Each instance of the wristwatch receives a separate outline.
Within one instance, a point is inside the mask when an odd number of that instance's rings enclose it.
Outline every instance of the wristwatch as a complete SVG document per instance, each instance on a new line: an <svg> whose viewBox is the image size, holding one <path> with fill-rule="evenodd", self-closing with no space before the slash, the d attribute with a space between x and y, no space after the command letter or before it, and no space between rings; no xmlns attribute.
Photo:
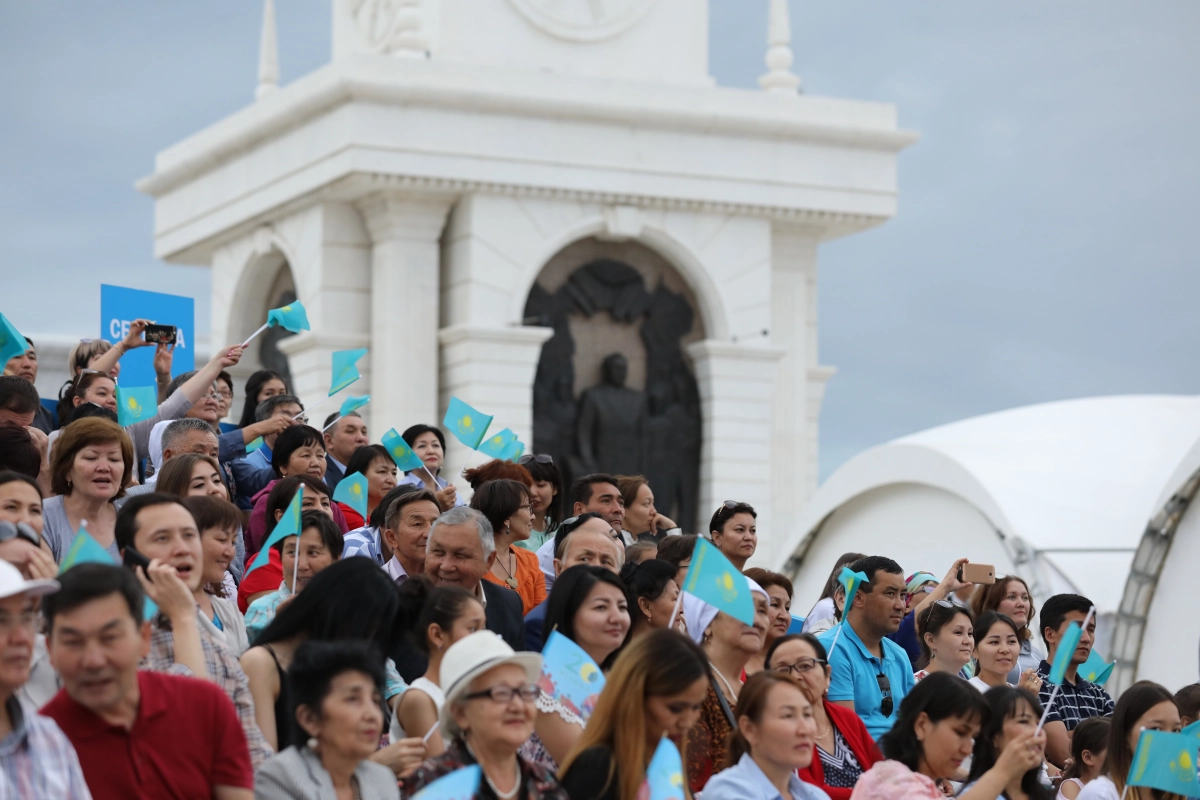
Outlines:
<svg viewBox="0 0 1200 800"><path fill-rule="evenodd" d="M36 547L40 546L40 536L26 523L14 523L7 521L0 521L0 543L6 542L12 539L19 537L24 539L32 544Z"/></svg>

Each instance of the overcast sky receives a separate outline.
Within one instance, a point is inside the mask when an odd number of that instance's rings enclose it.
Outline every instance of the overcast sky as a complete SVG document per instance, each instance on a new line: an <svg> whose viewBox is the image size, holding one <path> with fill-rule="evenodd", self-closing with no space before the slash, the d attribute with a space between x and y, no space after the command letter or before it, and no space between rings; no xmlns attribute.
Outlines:
<svg viewBox="0 0 1200 800"><path fill-rule="evenodd" d="M821 427L823 476L862 449L930 426L1018 405L1094 394L1200 391L1195 361L1200 216L1200 4L1194 1L1018 0L1002 4L874 0L792 1L795 65L809 94L894 102L903 127L920 131L922 140L900 156L900 215L884 226L821 248L821 360L839 369L827 392ZM97 334L100 281L193 295L199 332L208 332L208 270L159 264L152 258L152 203L133 189L133 181L151 172L154 153L249 103L253 97L261 5L257 0L0 3L0 272L4 275L1 308L23 331ZM711 0L711 71L721 85L751 87L762 70L767 0ZM277 0L283 81L288 82L327 62L329 54L329 0ZM15 277L32 282L41 300L13 290Z"/></svg>

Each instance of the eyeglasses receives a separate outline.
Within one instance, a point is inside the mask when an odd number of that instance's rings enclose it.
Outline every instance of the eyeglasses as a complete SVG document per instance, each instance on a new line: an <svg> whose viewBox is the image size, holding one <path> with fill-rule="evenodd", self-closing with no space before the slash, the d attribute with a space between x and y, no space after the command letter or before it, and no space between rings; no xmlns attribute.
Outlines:
<svg viewBox="0 0 1200 800"><path fill-rule="evenodd" d="M894 708L894 703L890 687L890 682L886 675L881 673L876 676L879 688L883 695L883 698L880 709L880 713L885 717L890 717Z"/></svg>
<svg viewBox="0 0 1200 800"><path fill-rule="evenodd" d="M809 672L819 665L823 666L827 664L826 660L809 658L802 658L793 664L780 664L772 668L774 672L787 673L793 673L797 675L801 675Z"/></svg>
<svg viewBox="0 0 1200 800"><path fill-rule="evenodd" d="M38 611L26 611L15 615L5 613L0 615L0 636L7 638L10 633L16 628L22 628L31 633L36 631L38 619Z"/></svg>
<svg viewBox="0 0 1200 800"><path fill-rule="evenodd" d="M518 464L525 465L534 462L541 464L553 464L554 462L552 456L548 454L527 454L521 456L518 460Z"/></svg>
<svg viewBox="0 0 1200 800"><path fill-rule="evenodd" d="M465 695L465 700L487 698L498 704L509 704L516 695L526 702L534 702L541 696L542 690L536 685L530 684L525 686L511 687L502 685Z"/></svg>

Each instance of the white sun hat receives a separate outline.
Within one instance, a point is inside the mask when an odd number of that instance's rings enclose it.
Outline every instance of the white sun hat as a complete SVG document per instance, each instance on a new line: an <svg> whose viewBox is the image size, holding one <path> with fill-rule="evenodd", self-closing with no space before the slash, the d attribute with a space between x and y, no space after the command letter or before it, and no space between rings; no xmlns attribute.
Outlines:
<svg viewBox="0 0 1200 800"><path fill-rule="evenodd" d="M529 684L537 684L542 668L542 655L531 652L516 652L497 634L485 630L471 634L456 642L447 650L440 667L439 684L446 696L440 712L440 723L443 736L448 742L456 733L451 705L467 693L474 679L496 667L508 664L514 664L523 668Z"/></svg>
<svg viewBox="0 0 1200 800"><path fill-rule="evenodd" d="M18 569L7 561L0 560L0 599L11 597L22 594L28 594L32 596L41 596L59 591L60 585L57 580L26 580Z"/></svg>

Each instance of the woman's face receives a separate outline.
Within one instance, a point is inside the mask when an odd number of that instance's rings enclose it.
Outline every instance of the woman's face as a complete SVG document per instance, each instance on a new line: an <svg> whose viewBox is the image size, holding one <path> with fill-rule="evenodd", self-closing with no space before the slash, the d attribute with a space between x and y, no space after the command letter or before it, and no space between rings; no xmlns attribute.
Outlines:
<svg viewBox="0 0 1200 800"><path fill-rule="evenodd" d="M662 736L666 735L678 740L695 725L708 690L708 681L703 675L678 694L662 696L651 695L646 697L644 703L647 740L651 748L656 747Z"/></svg>
<svg viewBox="0 0 1200 800"><path fill-rule="evenodd" d="M690 556L679 563L674 580L677 586L682 587L691 562Z"/></svg>
<svg viewBox="0 0 1200 800"><path fill-rule="evenodd" d="M38 490L21 480L11 480L0 485L0 521L15 523L26 523L40 535L43 528L43 518L42 503Z"/></svg>
<svg viewBox="0 0 1200 800"><path fill-rule="evenodd" d="M600 664L623 643L630 626L630 618L625 594L616 586L602 581L594 585L581 606L575 613L574 623L575 641L595 659Z"/></svg>
<svg viewBox="0 0 1200 800"><path fill-rule="evenodd" d="M976 646L976 657L978 658L981 670L996 675L1007 675L1016 664L1020 649L1019 640L1015 631L1007 623L996 621Z"/></svg>
<svg viewBox="0 0 1200 800"><path fill-rule="evenodd" d="M120 444L116 442L87 445L77 452L67 476L71 488L69 493L78 493L86 498L108 501L118 493L123 475L124 463Z"/></svg>
<svg viewBox="0 0 1200 800"><path fill-rule="evenodd" d="M712 645L721 645L728 648L741 651L745 655L757 654L761 649L769 623L767 599L757 592L752 592L755 606L755 625L746 625L739 620L723 612L718 613L711 625L712 636L711 641Z"/></svg>
<svg viewBox="0 0 1200 800"><path fill-rule="evenodd" d="M186 415L187 417L201 419L216 428L220 418L220 394L210 385L205 393L191 408Z"/></svg>
<svg viewBox="0 0 1200 800"><path fill-rule="evenodd" d="M206 461L198 460L193 466L192 474L187 489L187 496L208 496L217 497L229 501L228 492L217 469Z"/></svg>
<svg viewBox="0 0 1200 800"><path fill-rule="evenodd" d="M790 608L791 604L791 598L783 587L777 586L766 586L765 589L769 598L768 614L769 624L765 637L764 648L777 638L786 634L791 622Z"/></svg>
<svg viewBox="0 0 1200 800"><path fill-rule="evenodd" d="M471 634L486 629L486 617L483 607L478 601L471 599L466 602L462 613L453 622L448 633L439 634L436 645L440 645L443 651L454 643Z"/></svg>
<svg viewBox="0 0 1200 800"><path fill-rule="evenodd" d="M527 497L514 513L507 520L509 530L517 541L528 539L532 532L533 518L533 508L530 499Z"/></svg>
<svg viewBox="0 0 1200 800"><path fill-rule="evenodd" d="M749 513L742 512L734 515L725 522L723 531L714 533L713 538L714 542L725 555L736 563L743 562L752 556L756 550L757 538L756 519Z"/></svg>
<svg viewBox="0 0 1200 800"><path fill-rule="evenodd" d="M441 468L444 455L440 441L435 433L429 431L422 434L415 439L412 446L414 453L421 458L426 468L433 474L437 474L437 470Z"/></svg>
<svg viewBox="0 0 1200 800"><path fill-rule="evenodd" d="M936 636L926 633L925 637L933 657L931 660L937 664L939 668L946 667L948 671L956 672L970 661L975 647L972 622L966 615L961 613L955 615L949 622L941 628Z"/></svg>
<svg viewBox="0 0 1200 800"><path fill-rule="evenodd" d="M115 412L117 408L117 402L115 394L115 384L112 379L105 377L100 377L93 380L81 397L74 398L74 405L78 406L90 402Z"/></svg>
<svg viewBox="0 0 1200 800"><path fill-rule="evenodd" d="M830 679L830 671L827 665L819 663L818 655L809 643L803 640L791 640L779 646L772 655L770 663L765 665L767 669L781 672L785 671L805 684L812 698L823 698L828 690Z"/></svg>
<svg viewBox="0 0 1200 800"><path fill-rule="evenodd" d="M398 474L396 464L389 458L380 457L372 461L367 471L369 505L374 506L379 500L396 486Z"/></svg>
<svg viewBox="0 0 1200 800"><path fill-rule="evenodd" d="M532 733L537 712L536 700L527 700L515 690L507 703L501 703L488 696L477 697L457 703L453 713L459 726L466 734L468 742L499 749L510 750L513 755ZM514 664L504 664L486 672L472 681L468 695L503 687L513 690L522 689L529 685L524 669Z"/></svg>
<svg viewBox="0 0 1200 800"><path fill-rule="evenodd" d="M301 508L302 512L312 510L320 511L333 519L333 512L330 497L326 494L310 491L306 491L302 499ZM275 511L275 521L278 522L282 517L284 511L280 509Z"/></svg>
<svg viewBox="0 0 1200 800"><path fill-rule="evenodd" d="M548 481L540 480L536 480L530 490L531 498L535 513L543 515L548 511L553 501L555 494L555 488L554 484Z"/></svg>
<svg viewBox="0 0 1200 800"><path fill-rule="evenodd" d="M201 532L202 557L202 569L203 583L221 583L227 569L236 555L236 547L235 543L236 531L215 527L206 529Z"/></svg>
<svg viewBox="0 0 1200 800"><path fill-rule="evenodd" d="M1164 701L1152 707L1139 718L1128 732L1127 741L1130 753L1135 753L1142 729L1172 732L1179 732L1181 728L1181 718L1176 705L1171 701Z"/></svg>
<svg viewBox="0 0 1200 800"><path fill-rule="evenodd" d="M644 598L639 598L639 610L647 621L647 625L652 628L664 628L668 627L671 615L679 595L679 589L673 580L670 580L659 597L655 600L651 601Z"/></svg>
<svg viewBox="0 0 1200 800"><path fill-rule="evenodd" d="M271 378L260 387L256 400L256 405L271 397L287 393L287 389L282 380L275 378Z"/></svg>
<svg viewBox="0 0 1200 800"><path fill-rule="evenodd" d="M285 580L291 586L292 578L295 574L296 584L291 590L295 593L300 592L311 578L336 560L334 555L326 546L318 530L314 528L306 528L299 538L299 553L297 557L297 537L285 538L282 553L282 566Z"/></svg>
<svg viewBox="0 0 1200 800"><path fill-rule="evenodd" d="M951 717L932 723L925 712L921 712L914 725L922 752L919 762L919 771L935 780L956 777L964 760L972 754L975 740L980 728L979 720L973 718Z"/></svg>
<svg viewBox="0 0 1200 800"><path fill-rule="evenodd" d="M997 607L997 611L1010 617L1021 628L1025 627L1029 620L1029 612L1032 606L1030 595L1024 583L1018 580L1010 580L1007 585L1005 597L1001 601Z"/></svg>
<svg viewBox="0 0 1200 800"><path fill-rule="evenodd" d="M1039 715L1035 714L1033 708L1023 698L1018 698L1012 715L1005 718L1000 732L996 735L994 744L996 753L1000 753L1008 743L1025 733L1035 731L1039 722Z"/></svg>
<svg viewBox="0 0 1200 800"><path fill-rule="evenodd" d="M654 496L648 484L643 484L638 490L632 503L626 506L625 513L625 528L635 535L655 531L656 510L654 504Z"/></svg>
<svg viewBox="0 0 1200 800"><path fill-rule="evenodd" d="M306 714L310 721L305 727L308 733L319 742L322 748L347 756L352 760L364 760L378 749L383 720L381 708L381 693L367 674L352 670L337 674L331 682L329 692L322 702L320 720L314 720Z"/></svg>
<svg viewBox="0 0 1200 800"><path fill-rule="evenodd" d="M286 466L280 472L285 477L294 475L307 474L319 480L323 480L326 467L325 450L322 444L314 443L296 449L290 456Z"/></svg>
<svg viewBox="0 0 1200 800"><path fill-rule="evenodd" d="M811 705L798 688L792 685L777 683L768 692L766 706L757 724L745 717L739 718L739 727L749 743L754 757L791 771L808 767L812 761L816 729Z"/></svg>

